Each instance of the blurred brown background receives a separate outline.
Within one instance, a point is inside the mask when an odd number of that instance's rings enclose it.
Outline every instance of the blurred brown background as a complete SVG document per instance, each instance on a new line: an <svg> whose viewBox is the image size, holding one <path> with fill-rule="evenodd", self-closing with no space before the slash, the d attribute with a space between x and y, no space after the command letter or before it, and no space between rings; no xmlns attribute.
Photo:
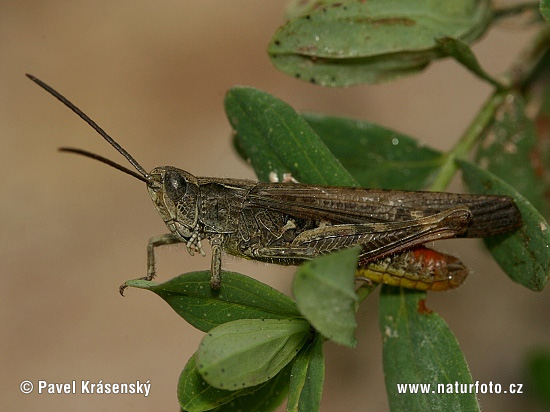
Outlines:
<svg viewBox="0 0 550 412"><path fill-rule="evenodd" d="M122 282L145 274L147 238L167 231L150 202L144 184L105 166L80 157L58 153L55 148L64 145L89 149L126 164L105 142L71 112L23 76L27 72L37 75L71 99L107 130L148 169L158 165L176 165L198 175L252 178L254 173L232 151L229 126L223 111L223 94L234 84L258 87L288 101L294 108L364 118L415 136L443 151L451 147L490 92L490 88L451 61L438 62L420 75L384 85L329 90L294 80L272 69L265 51L271 35L282 22L285 1L168 1L160 2L60 1L4 1L0 3L0 48L1 206L0 315L3 329L0 339L0 410L120 410L124 411L177 410L176 385L179 374L203 335L181 320L162 300L148 292L130 289L122 299L117 290ZM475 240L439 242L438 249L458 255L474 272L459 291L428 295L428 306L444 316L461 344L475 380L485 383L526 383L520 372L526 352L537 345L550 345L548 292L536 294L510 282ZM381 363L381 340L377 324L377 297L370 298L359 312L358 348L351 350L327 343L326 380L322 411L388 410ZM151 381L151 395L23 395L18 388L21 380L59 382L87 380L109 382ZM503 70L528 37L521 30L494 29L474 48L484 66L493 74ZM158 253L158 279L162 281L183 272L209 268L209 258L189 257L182 247L170 247ZM225 268L250 274L288 293L293 270L227 258ZM513 411L533 406L524 395L480 395L483 410Z"/></svg>

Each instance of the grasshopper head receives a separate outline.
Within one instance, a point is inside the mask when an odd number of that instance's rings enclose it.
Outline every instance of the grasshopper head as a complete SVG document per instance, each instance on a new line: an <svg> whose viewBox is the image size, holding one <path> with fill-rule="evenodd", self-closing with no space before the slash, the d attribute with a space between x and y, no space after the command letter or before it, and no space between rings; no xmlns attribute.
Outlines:
<svg viewBox="0 0 550 412"><path fill-rule="evenodd" d="M187 240L190 238L197 224L198 216L198 199L199 189L196 177L185 171L169 166L154 168L149 174L151 181L147 184L149 193L156 208L165 223L172 233L178 237Z"/></svg>

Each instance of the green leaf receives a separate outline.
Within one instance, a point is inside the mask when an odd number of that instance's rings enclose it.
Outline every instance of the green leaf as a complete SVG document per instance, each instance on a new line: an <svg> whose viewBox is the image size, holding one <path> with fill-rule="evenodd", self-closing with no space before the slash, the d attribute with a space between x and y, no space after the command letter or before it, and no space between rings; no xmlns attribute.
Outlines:
<svg viewBox="0 0 550 412"><path fill-rule="evenodd" d="M287 412L311 412L318 411L320 407L324 378L324 374L323 337L317 333L315 340L302 349L297 356L293 364L289 390L289 397L286 409Z"/></svg>
<svg viewBox="0 0 550 412"><path fill-rule="evenodd" d="M468 45L461 41L450 37L446 37L436 40L440 48L445 54L454 58L477 76L498 88L502 88L502 85L483 70L474 54Z"/></svg>
<svg viewBox="0 0 550 412"><path fill-rule="evenodd" d="M321 2L312 7L308 5L302 9L304 13L286 22L274 35L268 49L272 62L279 70L303 80L327 86L345 86L363 83L377 83L420 71L432 60L438 58L440 53L435 38L451 37L470 43L482 35L490 22L491 12L488 1L464 0L452 2L442 2L435 0L421 0L412 2L407 0L372 0L361 2L348 0L339 2Z"/></svg>
<svg viewBox="0 0 550 412"><path fill-rule="evenodd" d="M435 56L433 53L419 52L417 56L410 56L405 53L396 54L391 60L379 58L354 58L338 59L316 58L305 55L295 54L277 54L271 51L270 57L273 64L277 69L300 80L326 87L346 87L363 84L376 84L390 81L402 77L416 74L424 69Z"/></svg>
<svg viewBox="0 0 550 412"><path fill-rule="evenodd" d="M438 315L425 307L426 293L383 286L380 296L380 313L379 323L383 341L383 363L386 387L391 411L479 411L475 393L457 393L454 387L456 382L466 385L473 382L463 355L454 336L443 319ZM431 384L429 393L422 393L420 389L415 393L410 393L411 389L408 384L414 385L423 384ZM445 393L438 393L437 385L444 385ZM398 384L406 389L407 393L400 393Z"/></svg>
<svg viewBox="0 0 550 412"><path fill-rule="evenodd" d="M303 315L314 327L318 331L330 340L353 348L356 344L354 333L357 326L355 318L355 305L358 299L354 289L354 281L360 247L354 247L314 259L305 263L299 267L294 279L293 290L299 310Z"/></svg>
<svg viewBox="0 0 550 412"><path fill-rule="evenodd" d="M490 172L507 182L532 203L543 216L548 216L548 205L544 196L546 188L542 179L538 177L533 164L537 143L535 127L533 121L526 116L524 99L518 94L509 94L495 115L495 121L486 135L483 142L479 147L476 156L476 163L485 167Z"/></svg>
<svg viewBox="0 0 550 412"><path fill-rule="evenodd" d="M250 394L238 397L233 400L226 405L221 406L212 410L212 412L234 412L238 411L247 412L267 412L275 410L283 401L287 396L291 371L292 362L284 368L273 378L264 384L258 385L259 389Z"/></svg>
<svg viewBox="0 0 550 412"><path fill-rule="evenodd" d="M342 0L292 0L288 2L285 13L285 19L289 20L293 18L305 15L310 13L316 9L327 6L342 3Z"/></svg>
<svg viewBox="0 0 550 412"><path fill-rule="evenodd" d="M547 22L550 21L550 0L541 0L540 3L540 10L541 14Z"/></svg>
<svg viewBox="0 0 550 412"><path fill-rule="evenodd" d="M210 271L205 271L184 274L161 284L140 280L128 281L126 285L151 290L165 300L178 314L195 327L203 331L208 331L221 324L239 319L248 319L252 318L273 319L300 317L295 303L291 298L264 284L241 274L230 272L223 272L222 276L223 280L219 290L213 290L210 285Z"/></svg>
<svg viewBox="0 0 550 412"><path fill-rule="evenodd" d="M196 361L198 371L209 384L220 389L236 389L254 386L271 379L286 365L293 359L310 335L310 326L305 320L297 319L243 319L222 324L211 330L203 339L198 350Z"/></svg>
<svg viewBox="0 0 550 412"><path fill-rule="evenodd" d="M225 110L236 135L237 145L251 162L260 180L270 181L270 173L275 173L281 181L284 173L291 173L293 177L303 183L355 186L356 182L340 164L303 118L288 104L264 92L253 88L237 87L228 92L225 99Z"/></svg>
<svg viewBox="0 0 550 412"><path fill-rule="evenodd" d="M527 373L529 381L527 387L529 393L537 398L546 408L550 408L550 350L547 348L533 350L529 355L527 361Z"/></svg>
<svg viewBox="0 0 550 412"><path fill-rule="evenodd" d="M221 405L227 404L235 398L257 391L261 387L265 385L265 383L252 387L242 388L234 391L218 389L211 386L204 380L197 370L195 360L196 355L193 355L188 361L179 378L178 385L178 398L180 405L184 411L191 412L197 412L210 410Z"/></svg>
<svg viewBox="0 0 550 412"><path fill-rule="evenodd" d="M181 374L178 383L178 400L183 410L189 412L212 411L231 411L264 412L271 411L281 404L287 393L290 374L292 364L287 365L272 379L267 382L251 387L231 391L214 388L205 381L196 369L195 354L189 360Z"/></svg>
<svg viewBox="0 0 550 412"><path fill-rule="evenodd" d="M304 113L302 115L334 155L362 187L407 190L421 190L430 184L432 175L437 171L445 159L442 153L421 144L413 138L370 122L310 113Z"/></svg>
<svg viewBox="0 0 550 412"><path fill-rule="evenodd" d="M481 169L475 165L462 160L457 162L462 170L463 180L472 193L495 194L507 195L514 198L522 216L523 226L511 234L500 235L483 239L495 259L512 280L534 291L541 291L545 286L550 275L550 232L548 224L536 209L512 187L494 175Z"/></svg>

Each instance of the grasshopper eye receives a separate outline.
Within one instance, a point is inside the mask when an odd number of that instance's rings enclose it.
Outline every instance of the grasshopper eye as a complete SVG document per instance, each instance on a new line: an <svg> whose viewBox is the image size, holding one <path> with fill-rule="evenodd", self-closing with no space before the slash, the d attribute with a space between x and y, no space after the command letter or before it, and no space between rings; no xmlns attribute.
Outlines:
<svg viewBox="0 0 550 412"><path fill-rule="evenodd" d="M164 185L166 193L171 200L175 202L179 201L185 194L187 190L187 183L185 179L181 174L173 172L167 172L164 181Z"/></svg>

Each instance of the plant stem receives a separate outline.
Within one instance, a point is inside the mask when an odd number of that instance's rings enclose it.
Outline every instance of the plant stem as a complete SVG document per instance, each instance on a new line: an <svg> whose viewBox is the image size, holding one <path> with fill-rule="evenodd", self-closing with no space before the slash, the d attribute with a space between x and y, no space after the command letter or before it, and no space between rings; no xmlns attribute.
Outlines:
<svg viewBox="0 0 550 412"><path fill-rule="evenodd" d="M431 185L429 190L436 191L444 191L452 179L458 168L454 160L465 157L486 128L493 121L495 112L503 101L508 91L506 90L496 90L484 105L461 138L446 156L445 160L436 178Z"/></svg>
<svg viewBox="0 0 550 412"><path fill-rule="evenodd" d="M519 53L518 57L510 67L500 78L500 83L507 85L504 89L496 89L485 103L480 111L471 123L457 143L446 156L444 162L429 189L433 191L444 191L447 187L458 169L455 159L466 158L466 156L483 135L486 128L492 123L496 111L503 102L512 89L520 88L523 84L531 75L536 68L539 61L548 50L550 43L550 28L546 27L537 33L532 41L528 43L527 47Z"/></svg>

